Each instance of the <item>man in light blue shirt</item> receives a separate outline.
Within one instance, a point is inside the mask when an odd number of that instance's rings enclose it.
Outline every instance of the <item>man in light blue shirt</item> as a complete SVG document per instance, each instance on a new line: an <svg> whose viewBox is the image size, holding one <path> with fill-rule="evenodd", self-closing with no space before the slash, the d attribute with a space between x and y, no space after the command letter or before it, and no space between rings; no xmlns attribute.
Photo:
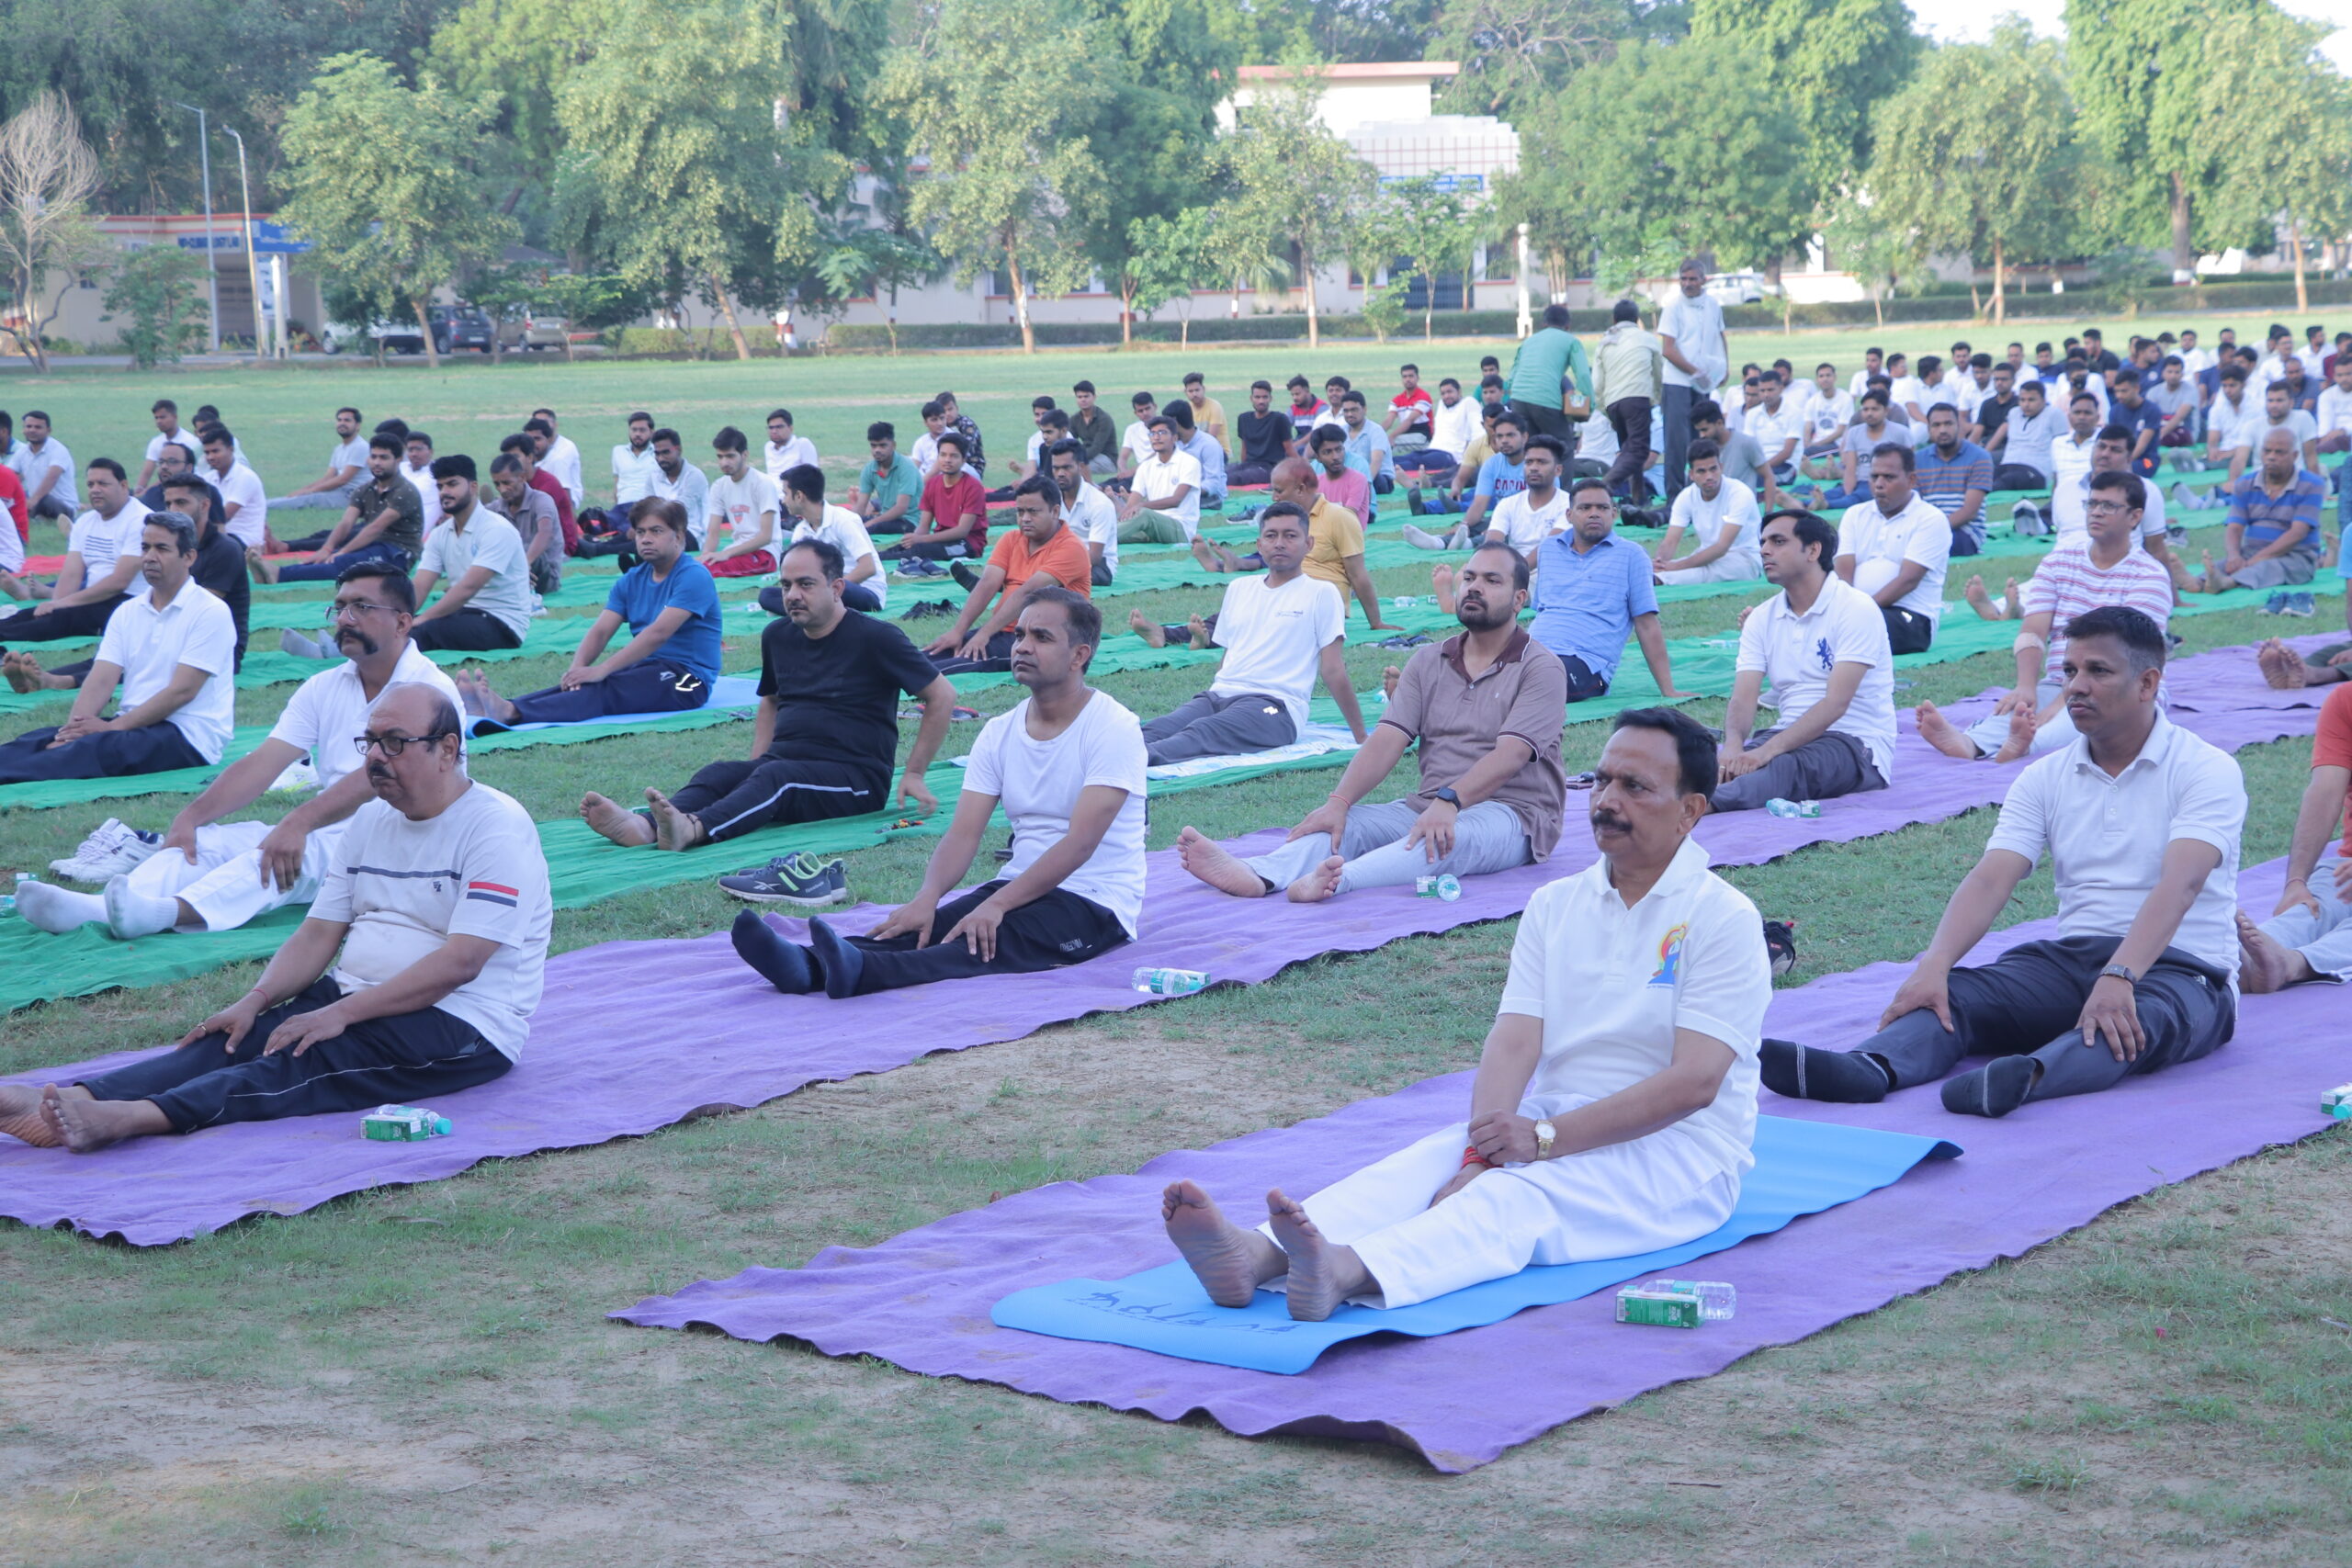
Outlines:
<svg viewBox="0 0 2352 1568"><path fill-rule="evenodd" d="M1348 466L1363 474L1375 495L1390 494L1396 486L1392 443L1384 427L1367 418L1367 403L1362 392L1352 389L1343 395L1340 403Z"/></svg>
<svg viewBox="0 0 2352 1568"><path fill-rule="evenodd" d="M1207 434L1198 428L1190 400L1180 396L1161 406L1160 413L1174 424L1178 449L1194 457L1200 464L1202 474L1200 504L1212 509L1220 508L1227 487L1227 457L1224 447Z"/></svg>
<svg viewBox="0 0 2352 1568"><path fill-rule="evenodd" d="M1606 694L1617 671L1628 633L1637 639L1661 696L1671 701L1689 695L1675 689L1658 616L1649 556L1640 546L1614 536L1615 505L1605 481L1590 479L1575 481L1571 490L1567 530L1548 536L1537 549L1532 636L1562 660L1566 679L1566 700L1572 703Z"/></svg>

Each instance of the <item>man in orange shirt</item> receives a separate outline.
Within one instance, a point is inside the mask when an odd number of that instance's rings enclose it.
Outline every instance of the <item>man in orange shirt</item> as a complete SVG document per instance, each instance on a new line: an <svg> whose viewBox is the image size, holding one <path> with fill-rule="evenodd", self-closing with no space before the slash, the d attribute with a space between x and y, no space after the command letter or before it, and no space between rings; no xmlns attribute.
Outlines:
<svg viewBox="0 0 2352 1568"><path fill-rule="evenodd" d="M1030 596L1046 588L1061 587L1091 599L1091 562L1086 545L1062 525L1057 486L1043 475L1033 475L1013 488L1012 498L1016 529L998 539L953 628L924 649L943 674L1009 671L1013 637L1012 627Z"/></svg>
<svg viewBox="0 0 2352 1568"><path fill-rule="evenodd" d="M2242 910L2237 915L2241 949L2240 984L2244 992L2259 995L2312 980L2352 981L2352 827L2333 863L2321 863L2335 827L2352 800L2352 686L2337 682L2321 709L2312 750L2310 774L2290 841L2285 886L2271 917L2258 925Z"/></svg>

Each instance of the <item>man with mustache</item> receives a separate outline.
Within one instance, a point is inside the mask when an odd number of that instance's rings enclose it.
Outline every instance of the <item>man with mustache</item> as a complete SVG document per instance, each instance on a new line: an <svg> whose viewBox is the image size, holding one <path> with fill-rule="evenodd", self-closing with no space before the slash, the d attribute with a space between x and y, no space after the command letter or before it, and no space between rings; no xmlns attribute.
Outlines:
<svg viewBox="0 0 2352 1568"><path fill-rule="evenodd" d="M2112 604L2075 617L2065 626L2064 697L2076 739L2029 765L2011 786L1985 852L1951 897L1928 949L1883 1011L1877 1032L1849 1052L1766 1039L1759 1055L1763 1083L1781 1094L1837 1102L1874 1103L1893 1090L1937 1081L1970 1055L1990 1062L1941 1084L1946 1111L1998 1118L2030 1101L2107 1089L2126 1077L2199 1058L2229 1041L2234 1026L2240 957L2236 894L2246 790L2236 761L2166 719L2158 704L2166 649L2163 629L2141 611ZM1984 966L1956 966L1986 933L2045 852L2053 863L2060 935L2018 945Z"/></svg>
<svg viewBox="0 0 2352 1568"><path fill-rule="evenodd" d="M519 1054L539 999L551 919L548 870L535 825L517 801L466 775L458 705L440 688L397 683L381 693L355 749L373 798L356 811L312 909L244 995L187 1031L177 1046L77 1084L0 1088L0 1133L85 1155L133 1137L194 1131L228 1122L360 1111L379 1104L427 1101L503 1076Z"/></svg>
<svg viewBox="0 0 2352 1568"><path fill-rule="evenodd" d="M128 842L103 895L79 893L48 884L26 883L19 890L18 912L40 929L63 934L93 920L123 940L178 930L226 931L288 904L311 902L332 869L348 820L371 796L356 747L380 698L394 685L422 685L458 702L458 688L409 638L415 601L401 562L378 559L356 562L340 574L332 608L334 640L345 661L311 677L292 694L270 735L180 809L158 843ZM317 775L320 789L277 822L221 820L256 802L289 765L308 758Z"/></svg>
<svg viewBox="0 0 2352 1568"><path fill-rule="evenodd" d="M1413 883L1421 874L1486 874L1548 857L1561 831L1566 785L1560 744L1567 694L1563 665L1516 624L1527 602L1530 576L1526 559L1508 545L1494 542L1473 551L1456 580L1456 612L1463 632L1415 650L1377 724L1327 801L1292 828L1286 842L1268 853L1243 861L1190 825L1179 834L1179 858L1189 874L1222 892L1250 898L1283 890L1292 902L1316 903L1358 888ZM1362 804L1418 739L1420 789L1400 801Z"/></svg>

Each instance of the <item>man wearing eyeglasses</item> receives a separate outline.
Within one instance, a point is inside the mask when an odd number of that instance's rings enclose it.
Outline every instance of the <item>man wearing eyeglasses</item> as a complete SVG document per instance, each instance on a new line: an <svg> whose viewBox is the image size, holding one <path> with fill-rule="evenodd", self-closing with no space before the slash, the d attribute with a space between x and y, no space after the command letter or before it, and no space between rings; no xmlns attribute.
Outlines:
<svg viewBox="0 0 2352 1568"><path fill-rule="evenodd" d="M282 906L313 900L334 863L348 819L369 797L368 783L356 750L380 697L395 684L424 685L459 701L458 688L409 638L415 600L398 561L372 560L348 566L338 579L332 610L334 640L345 660L308 679L292 695L269 736L178 811L160 840L151 843L127 832L111 849L114 871L102 895L85 894L47 884L24 884L40 891L18 902L19 912L35 927L62 934L95 920L123 940L175 931L231 931ZM308 759L317 776L320 789L277 823L221 820L252 806L289 766Z"/></svg>
<svg viewBox="0 0 2352 1568"><path fill-rule="evenodd" d="M503 1076L519 1054L539 999L551 918L548 869L533 821L518 802L465 774L458 705L438 687L398 682L381 693L358 743L367 786L376 795L355 812L312 909L245 995L189 1030L172 1050L76 1084L0 1089L0 1132L83 1155L136 1136L190 1132L228 1122L360 1111L378 1104L431 1101Z"/></svg>

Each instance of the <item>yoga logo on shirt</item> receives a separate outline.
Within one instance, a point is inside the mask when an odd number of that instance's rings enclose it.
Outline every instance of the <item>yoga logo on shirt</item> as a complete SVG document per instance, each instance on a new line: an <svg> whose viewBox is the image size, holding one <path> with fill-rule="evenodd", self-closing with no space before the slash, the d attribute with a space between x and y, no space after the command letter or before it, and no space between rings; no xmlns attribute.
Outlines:
<svg viewBox="0 0 2352 1568"><path fill-rule="evenodd" d="M1650 987L1673 987L1679 981L1680 962L1689 930L1688 922L1676 925L1667 932L1660 942L1658 966L1647 982Z"/></svg>

